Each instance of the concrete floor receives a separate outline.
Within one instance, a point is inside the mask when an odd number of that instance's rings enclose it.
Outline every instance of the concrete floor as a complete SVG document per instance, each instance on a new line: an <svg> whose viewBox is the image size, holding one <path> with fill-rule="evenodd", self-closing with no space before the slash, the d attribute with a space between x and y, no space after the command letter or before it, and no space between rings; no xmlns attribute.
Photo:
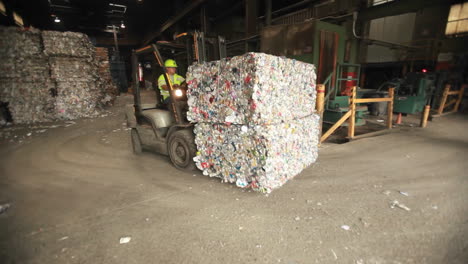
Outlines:
<svg viewBox="0 0 468 264"><path fill-rule="evenodd" d="M464 116L447 116L430 123L428 129L408 128L383 136L365 139L341 145L325 144L321 149L318 162L281 188L268 196L244 190L197 173L185 173L173 168L167 158L149 152L139 156L132 155L128 132L123 124L122 106L132 98L124 94L108 116L68 123L57 123L58 127L45 124L30 128L15 127L1 130L5 137L0 145L0 203L11 202L11 208L0 216L0 263L291 263L467 263L468 257L468 118ZM412 209L389 208L394 199ZM119 244L119 237L131 236L129 244ZM350 230L343 230L342 225L348 225ZM409 196L401 195L399 191L407 192Z"/></svg>

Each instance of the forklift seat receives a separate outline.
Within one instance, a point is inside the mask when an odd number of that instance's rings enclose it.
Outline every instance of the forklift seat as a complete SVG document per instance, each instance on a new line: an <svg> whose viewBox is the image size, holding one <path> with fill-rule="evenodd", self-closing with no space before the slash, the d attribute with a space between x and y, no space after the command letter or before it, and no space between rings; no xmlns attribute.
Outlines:
<svg viewBox="0 0 468 264"><path fill-rule="evenodd" d="M143 110L142 113L143 117L144 117L148 120L149 120L154 130L158 132L163 137L165 137L167 133L170 126L175 123L174 117L173 116L171 112L167 110L157 109L149 109L147 110Z"/></svg>
<svg viewBox="0 0 468 264"><path fill-rule="evenodd" d="M144 110L156 109L157 108L156 104L141 104L141 109Z"/></svg>

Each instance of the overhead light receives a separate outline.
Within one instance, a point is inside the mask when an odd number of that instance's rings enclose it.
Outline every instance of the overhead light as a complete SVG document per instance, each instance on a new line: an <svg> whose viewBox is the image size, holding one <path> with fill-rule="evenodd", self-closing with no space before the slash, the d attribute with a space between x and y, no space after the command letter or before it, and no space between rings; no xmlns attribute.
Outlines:
<svg viewBox="0 0 468 264"><path fill-rule="evenodd" d="M54 20L55 23L59 23L62 21L56 16Z"/></svg>
<svg viewBox="0 0 468 264"><path fill-rule="evenodd" d="M125 28L126 27L123 21L121 21L121 25L120 26L121 28Z"/></svg>

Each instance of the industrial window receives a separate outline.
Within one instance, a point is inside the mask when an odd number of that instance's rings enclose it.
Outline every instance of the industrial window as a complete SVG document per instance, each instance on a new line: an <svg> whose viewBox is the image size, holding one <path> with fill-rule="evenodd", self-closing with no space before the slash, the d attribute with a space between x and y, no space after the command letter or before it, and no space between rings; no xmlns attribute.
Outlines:
<svg viewBox="0 0 468 264"><path fill-rule="evenodd" d="M454 35L468 32L468 2L464 2L466 3L452 5L450 11L448 18L448 20L445 33L447 35Z"/></svg>

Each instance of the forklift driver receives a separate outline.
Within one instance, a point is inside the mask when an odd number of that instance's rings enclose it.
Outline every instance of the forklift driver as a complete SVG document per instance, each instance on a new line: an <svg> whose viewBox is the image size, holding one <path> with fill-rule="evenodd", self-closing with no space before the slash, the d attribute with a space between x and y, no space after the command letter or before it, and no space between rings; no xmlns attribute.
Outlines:
<svg viewBox="0 0 468 264"><path fill-rule="evenodd" d="M169 59L165 61L164 65L168 74L170 80L173 85L173 88L176 89L178 88L184 83L185 79L181 76L176 73L177 67L177 65L175 61L171 59ZM167 105L169 104L170 93L169 90L170 90L169 85L167 85L163 74L162 73L158 79L158 87L160 90L161 95L163 98L164 104Z"/></svg>

